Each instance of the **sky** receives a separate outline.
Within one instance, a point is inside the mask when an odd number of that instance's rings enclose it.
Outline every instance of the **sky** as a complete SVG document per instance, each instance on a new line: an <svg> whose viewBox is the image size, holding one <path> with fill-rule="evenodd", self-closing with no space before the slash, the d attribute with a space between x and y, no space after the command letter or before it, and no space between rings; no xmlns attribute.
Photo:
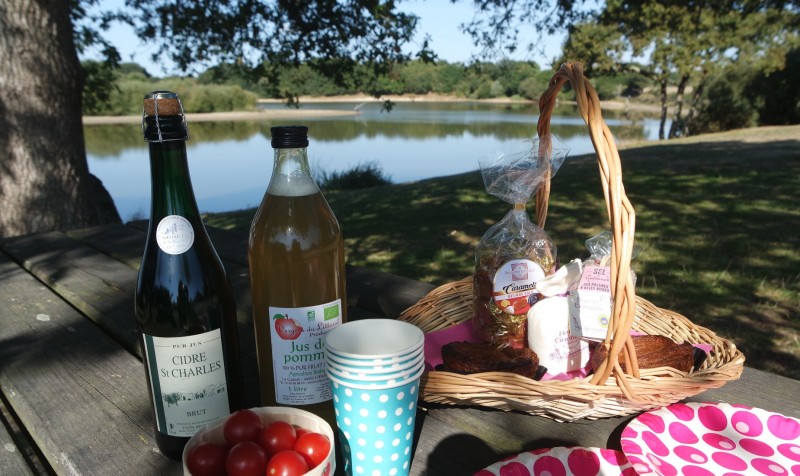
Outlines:
<svg viewBox="0 0 800 476"><path fill-rule="evenodd" d="M439 59L449 62L467 62L475 55L480 53L480 49L472 44L472 40L467 34L460 32L460 25L467 23L473 18L473 6L471 0L462 0L454 5L448 0L406 0L399 4L401 10L414 13L419 17L417 35L408 47L410 52L417 52L427 33L432 39L431 47ZM155 50L139 40L128 25L116 25L105 35L119 51L123 62L135 62L144 67L151 75L160 76L179 73L172 64L159 65L152 62L150 57ZM564 35L544 37L541 47L531 52L525 50L524 46L537 37L536 32L529 30L523 37L517 52L510 59L535 61L542 67L547 68L555 57L559 56ZM124 7L124 0L101 0L102 9L114 9ZM97 58L96 52L85 55L82 59Z"/></svg>

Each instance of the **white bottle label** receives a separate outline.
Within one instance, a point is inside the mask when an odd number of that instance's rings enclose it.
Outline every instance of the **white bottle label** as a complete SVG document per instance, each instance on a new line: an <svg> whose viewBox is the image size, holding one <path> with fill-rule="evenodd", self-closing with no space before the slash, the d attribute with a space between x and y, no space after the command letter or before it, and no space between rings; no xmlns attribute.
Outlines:
<svg viewBox="0 0 800 476"><path fill-rule="evenodd" d="M208 424L229 415L230 411L221 337L221 330L217 329L206 333L183 337L166 338L143 335L145 346L145 361L150 377L157 428L161 432L170 436L189 437Z"/></svg>
<svg viewBox="0 0 800 476"><path fill-rule="evenodd" d="M194 231L189 221L184 217L177 215L170 215L165 217L159 222L156 232L156 238L159 248L166 253L174 255L182 254L191 248L194 241Z"/></svg>
<svg viewBox="0 0 800 476"><path fill-rule="evenodd" d="M306 405L327 401L332 398L331 384L326 374L324 351L324 338L327 332L342 323L341 299L329 303L311 307L295 308L269 307L269 311L273 366L275 382L276 400L279 404L296 405Z"/></svg>

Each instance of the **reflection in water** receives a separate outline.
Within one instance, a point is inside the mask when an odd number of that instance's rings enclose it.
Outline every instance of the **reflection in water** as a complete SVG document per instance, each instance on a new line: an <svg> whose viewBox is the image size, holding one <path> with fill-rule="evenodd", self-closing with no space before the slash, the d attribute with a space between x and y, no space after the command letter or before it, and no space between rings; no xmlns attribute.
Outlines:
<svg viewBox="0 0 800 476"><path fill-rule="evenodd" d="M379 103L368 103L359 108L359 114L351 117L307 118L300 121L308 126L311 143L309 153L314 170L331 172L347 170L360 164L377 162L387 176L398 183L477 170L479 159L516 142L535 136L538 107L532 104L497 105L480 103L426 103L397 103L391 113L381 112ZM257 206L266 188L272 168L272 152L269 142L269 127L296 121L258 121L190 122L189 162L195 194L202 211L224 211ZM89 125L84 127L90 170L101 179L113 197L123 219L146 218L149 214L150 186L148 150L137 124L118 125ZM572 107L556 109L551 122L551 130L571 151L570 156L590 153L593 149L584 124ZM607 123L618 140L651 140L657 137L658 121L611 111L605 113ZM304 109L354 109L355 103L303 104ZM284 105L269 105L264 108L284 108Z"/></svg>

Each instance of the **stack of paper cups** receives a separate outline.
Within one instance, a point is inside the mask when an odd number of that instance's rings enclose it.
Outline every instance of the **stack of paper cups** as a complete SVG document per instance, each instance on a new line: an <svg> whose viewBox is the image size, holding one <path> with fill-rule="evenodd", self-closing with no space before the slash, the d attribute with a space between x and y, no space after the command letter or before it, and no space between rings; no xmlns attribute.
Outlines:
<svg viewBox="0 0 800 476"><path fill-rule="evenodd" d="M409 473L420 376L424 371L424 334L420 329L409 323L388 319L366 319L343 324L328 332L325 338L326 372L332 383L334 403L345 471L349 475L403 475Z"/></svg>

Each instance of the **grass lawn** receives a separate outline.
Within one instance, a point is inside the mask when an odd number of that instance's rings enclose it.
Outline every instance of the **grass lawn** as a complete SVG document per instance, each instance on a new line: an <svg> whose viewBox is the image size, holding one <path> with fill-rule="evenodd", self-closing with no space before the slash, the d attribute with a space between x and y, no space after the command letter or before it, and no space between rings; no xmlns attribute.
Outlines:
<svg viewBox="0 0 800 476"><path fill-rule="evenodd" d="M637 294L664 308L671 309L737 343L747 357L746 365L800 379L800 126L750 129L648 144L625 144L621 151L624 186L637 214L636 242L644 249L632 265L638 277ZM472 274L475 247L484 232L507 212L510 206L485 192L481 176L476 172L361 190L326 193L346 236L347 263L369 267L437 284L459 279ZM588 256L583 241L609 227L595 156L569 157L553 180L546 229L557 245L561 263ZM207 216L208 224L246 232L254 215L253 209Z"/></svg>

